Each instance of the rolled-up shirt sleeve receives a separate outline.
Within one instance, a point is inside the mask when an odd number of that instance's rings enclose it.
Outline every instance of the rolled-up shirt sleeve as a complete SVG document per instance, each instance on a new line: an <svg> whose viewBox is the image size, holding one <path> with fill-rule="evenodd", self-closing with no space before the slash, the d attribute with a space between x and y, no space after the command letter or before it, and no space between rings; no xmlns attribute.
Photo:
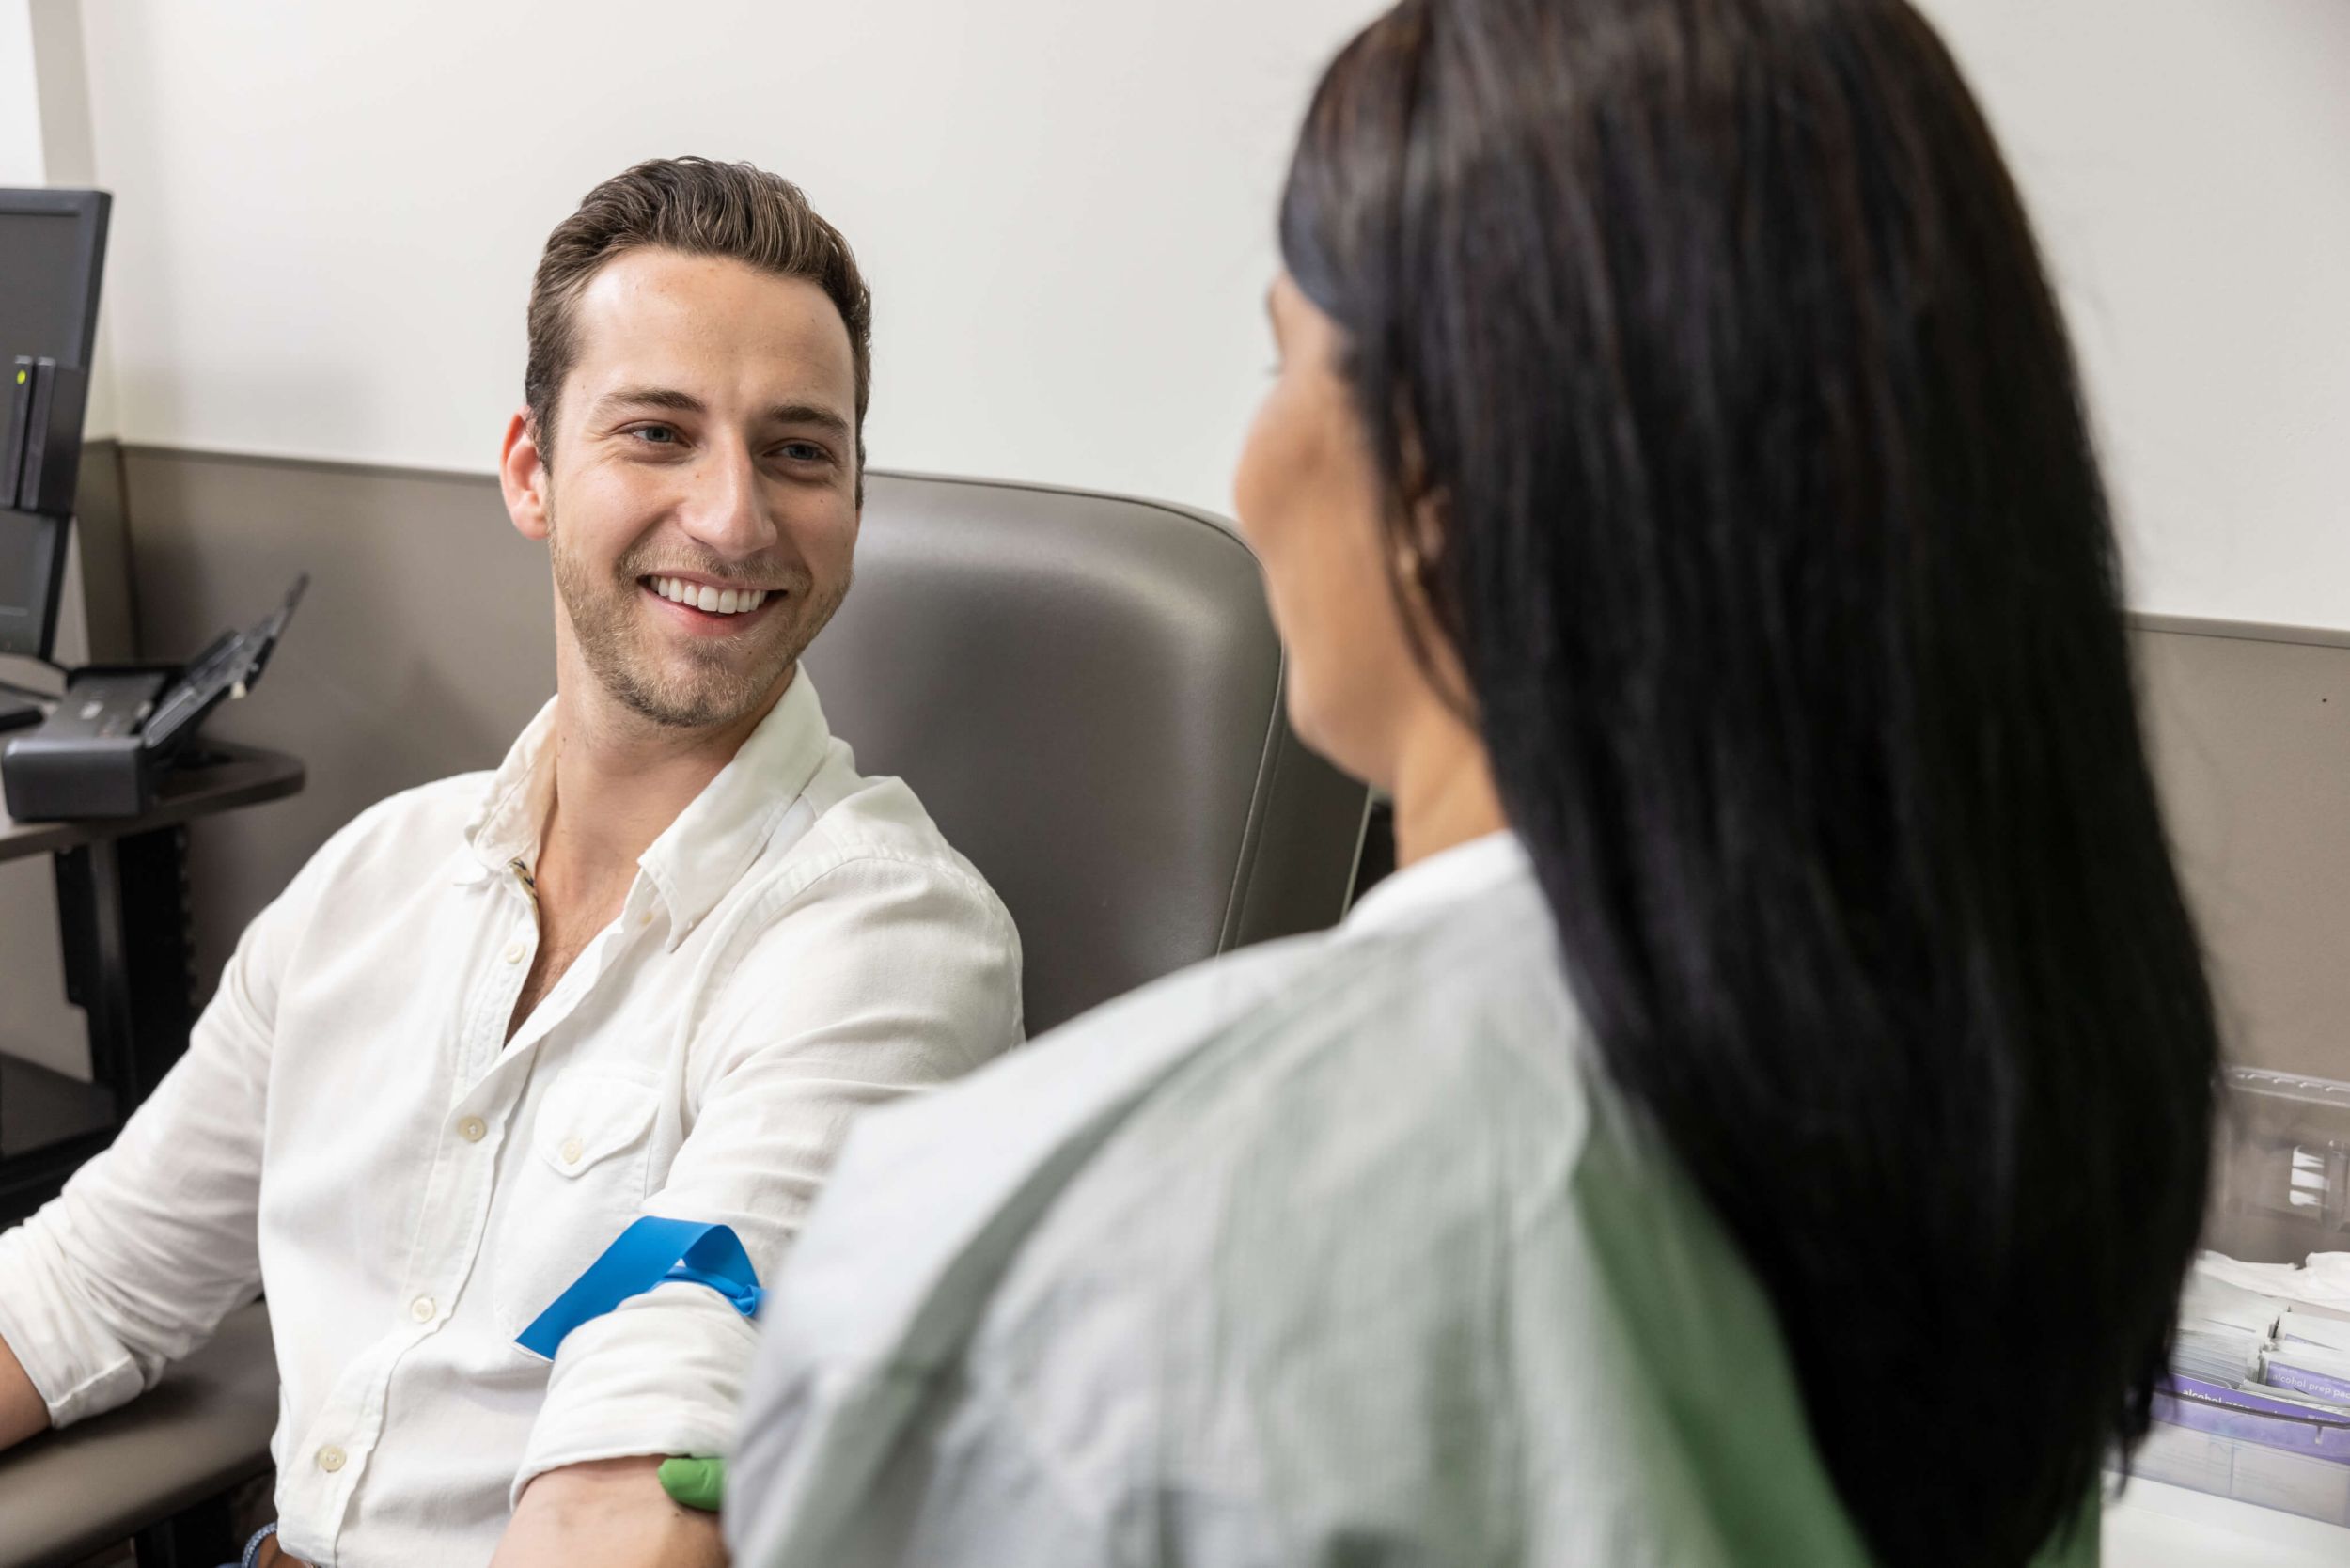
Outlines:
<svg viewBox="0 0 2350 1568"><path fill-rule="evenodd" d="M86 1163L38 1215L0 1237L0 1335L21 1361L55 1425L63 1426L118 1405L154 1384L166 1365L207 1339L227 1313L257 1295L259 1286L257 1215L273 1025L284 951L300 928L301 880L246 931L192 1035L190 1048L104 1152Z"/></svg>
<svg viewBox="0 0 2350 1568"><path fill-rule="evenodd" d="M711 1015L694 1020L689 1069L695 1117L664 1186L646 1200L644 1214L728 1225L738 1233L762 1282L772 1282L853 1121L863 1109L962 1075L1021 1040L1021 946L1008 914L981 881L935 863L868 855L846 859L801 886L744 910L737 939L719 946L714 962L739 965L730 984L694 986L693 994L716 998ZM722 1453L733 1436L757 1343L756 1327L712 1289L676 1282L662 1285L574 1329L563 1341L511 1495L546 1470L608 1457Z"/></svg>

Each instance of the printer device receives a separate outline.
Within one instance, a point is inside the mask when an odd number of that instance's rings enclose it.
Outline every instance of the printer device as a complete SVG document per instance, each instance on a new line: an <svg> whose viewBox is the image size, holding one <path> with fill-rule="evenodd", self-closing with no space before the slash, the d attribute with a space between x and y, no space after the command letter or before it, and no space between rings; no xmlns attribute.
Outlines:
<svg viewBox="0 0 2350 1568"><path fill-rule="evenodd" d="M298 577L281 604L249 630L223 635L180 670L145 666L92 666L73 671L54 710L38 728L9 735L0 745L0 784L9 817L22 822L133 817L153 808L159 785L206 716L223 701L242 698L258 679L309 581L306 573Z"/></svg>

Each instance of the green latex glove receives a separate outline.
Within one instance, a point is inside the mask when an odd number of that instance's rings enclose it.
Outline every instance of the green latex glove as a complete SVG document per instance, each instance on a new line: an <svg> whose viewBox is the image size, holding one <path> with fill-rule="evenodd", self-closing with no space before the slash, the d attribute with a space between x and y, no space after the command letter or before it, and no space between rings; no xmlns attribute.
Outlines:
<svg viewBox="0 0 2350 1568"><path fill-rule="evenodd" d="M665 1460L658 1468L658 1478L664 1489L674 1501L687 1508L714 1513L719 1510L725 1483L726 1461L718 1457L672 1457Z"/></svg>

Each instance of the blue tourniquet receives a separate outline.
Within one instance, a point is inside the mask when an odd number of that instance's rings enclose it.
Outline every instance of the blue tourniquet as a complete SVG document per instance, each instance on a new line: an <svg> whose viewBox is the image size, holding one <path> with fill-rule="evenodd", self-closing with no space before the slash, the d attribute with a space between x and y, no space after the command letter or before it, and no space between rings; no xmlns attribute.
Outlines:
<svg viewBox="0 0 2350 1568"><path fill-rule="evenodd" d="M666 1281L694 1282L716 1291L745 1317L756 1318L763 1295L755 1270L736 1234L728 1225L648 1216L632 1223L580 1277L518 1337L517 1344L550 1360L563 1340L576 1327Z"/></svg>

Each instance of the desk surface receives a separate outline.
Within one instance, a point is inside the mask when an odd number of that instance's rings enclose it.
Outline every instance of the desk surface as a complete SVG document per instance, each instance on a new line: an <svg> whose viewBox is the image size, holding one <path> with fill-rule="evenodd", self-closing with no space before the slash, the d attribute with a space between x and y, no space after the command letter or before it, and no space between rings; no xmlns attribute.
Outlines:
<svg viewBox="0 0 2350 1568"><path fill-rule="evenodd" d="M269 1442L277 1416L277 1379L266 1308L258 1302L230 1315L212 1341L168 1372L156 1388L121 1408L0 1454L0 1568L49 1568L73 1562L264 1471L270 1463Z"/></svg>
<svg viewBox="0 0 2350 1568"><path fill-rule="evenodd" d="M209 760L206 766L177 768L164 778L157 806L143 815L128 818L35 823L16 823L0 809L0 861L71 849L86 843L176 825L196 818L295 794L304 787L306 773L301 761L286 754L226 743L198 742Z"/></svg>
<svg viewBox="0 0 2350 1568"><path fill-rule="evenodd" d="M2104 1568L2340 1568L2350 1561L2350 1528L2303 1518L2249 1503L2170 1486L2142 1479L2133 1479L2120 1497L2105 1505L2102 1542Z"/></svg>

